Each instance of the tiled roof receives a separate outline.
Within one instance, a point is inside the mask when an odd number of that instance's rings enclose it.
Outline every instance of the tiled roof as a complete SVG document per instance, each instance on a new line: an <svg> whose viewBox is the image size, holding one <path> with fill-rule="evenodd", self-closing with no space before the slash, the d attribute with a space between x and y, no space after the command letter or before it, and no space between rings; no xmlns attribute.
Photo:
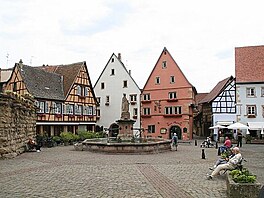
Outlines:
<svg viewBox="0 0 264 198"><path fill-rule="evenodd" d="M235 69L236 81L237 83L254 82L264 82L264 45L260 46L256 46L240 47L235 48Z"/></svg>
<svg viewBox="0 0 264 198"><path fill-rule="evenodd" d="M234 79L233 76L231 76L219 82L218 83L211 91L211 92L207 94L207 96L202 99L199 103L199 104L204 103L209 103L215 99L223 90L226 86L227 85Z"/></svg>
<svg viewBox="0 0 264 198"><path fill-rule="evenodd" d="M23 79L29 92L35 97L39 98L48 99L60 100L64 100L63 88L62 79L60 75L52 73L47 72L38 68L39 67L32 67L24 65L21 65L17 64L20 70Z"/></svg>
<svg viewBox="0 0 264 198"><path fill-rule="evenodd" d="M66 65L48 66L44 66L40 67L42 69L48 72L56 73L57 74L63 76L64 94L65 98L66 97L72 85L73 84L76 77L80 70L81 66L83 66L85 62L77 62L79 63L75 63Z"/></svg>
<svg viewBox="0 0 264 198"><path fill-rule="evenodd" d="M208 94L209 93L199 93L195 95L195 103L198 104L199 104L201 100L205 98Z"/></svg>

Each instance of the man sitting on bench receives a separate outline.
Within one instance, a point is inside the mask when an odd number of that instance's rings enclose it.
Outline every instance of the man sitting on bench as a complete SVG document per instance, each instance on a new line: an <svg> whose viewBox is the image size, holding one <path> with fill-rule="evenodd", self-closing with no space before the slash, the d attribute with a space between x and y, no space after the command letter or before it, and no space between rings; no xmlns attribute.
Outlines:
<svg viewBox="0 0 264 198"><path fill-rule="evenodd" d="M223 164L219 164L213 171L210 176L209 174L207 177L207 179L211 179L216 176L219 175L220 171L225 170L231 170L235 169L238 165L238 164L242 162L242 156L238 147L234 147L232 150L232 151L234 154L235 155L231 157L227 162L228 163Z"/></svg>
<svg viewBox="0 0 264 198"><path fill-rule="evenodd" d="M36 149L37 152L40 152L40 146L31 138L29 138L29 140L27 144L28 144L28 150L31 151L35 149Z"/></svg>

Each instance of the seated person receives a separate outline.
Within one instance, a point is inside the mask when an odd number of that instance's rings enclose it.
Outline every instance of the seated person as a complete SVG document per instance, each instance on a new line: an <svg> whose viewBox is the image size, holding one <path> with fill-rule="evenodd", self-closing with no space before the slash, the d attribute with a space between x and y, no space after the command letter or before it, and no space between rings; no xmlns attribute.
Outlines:
<svg viewBox="0 0 264 198"><path fill-rule="evenodd" d="M229 160L230 159L236 154L234 153L233 149L231 149L232 153L231 155L227 156L227 154L222 154L221 158L218 159L213 167L214 168L209 168L210 170L214 170L218 165L227 163Z"/></svg>
<svg viewBox="0 0 264 198"><path fill-rule="evenodd" d="M231 148L232 144L230 139L228 138L230 137L226 137L225 140L224 145L220 146L220 152L222 153L226 150Z"/></svg>
<svg viewBox="0 0 264 198"><path fill-rule="evenodd" d="M35 148L38 153L40 150L40 146L31 138L29 138L29 140L27 144L28 144L29 150L33 150Z"/></svg>
<svg viewBox="0 0 264 198"><path fill-rule="evenodd" d="M234 147L232 150L232 151L234 154L234 156L229 159L227 163L218 165L213 171L210 176L209 174L207 177L207 179L211 179L216 176L219 175L220 171L225 170L232 170L236 168L238 164L242 161L242 156L238 147Z"/></svg>

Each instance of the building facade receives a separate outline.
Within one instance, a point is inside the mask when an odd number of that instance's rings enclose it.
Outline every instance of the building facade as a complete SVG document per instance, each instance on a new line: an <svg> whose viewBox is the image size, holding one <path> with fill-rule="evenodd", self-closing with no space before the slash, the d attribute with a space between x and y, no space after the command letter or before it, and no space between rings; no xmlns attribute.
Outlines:
<svg viewBox="0 0 264 198"><path fill-rule="evenodd" d="M141 91L131 75L131 71L128 71L124 64L122 62L120 52L117 57L113 52L110 58L103 70L94 86L94 90L96 94L98 103L97 112L97 125L98 125L106 130L109 130L109 136L116 136L118 133L119 127L117 122L115 122L121 118L121 108L122 100L124 93L129 103L129 107L130 119L133 119L135 122L133 127L136 133L140 128L140 95Z"/></svg>
<svg viewBox="0 0 264 198"><path fill-rule="evenodd" d="M199 103L201 107L200 111L203 115L198 118L202 120L196 120L194 121L202 123L197 130L202 132L201 135L204 136L211 136L215 135L214 137L215 141L218 136L219 129L210 129L208 128L216 125L220 125L225 127L235 122L236 122L236 94L235 77L231 76L219 82Z"/></svg>
<svg viewBox="0 0 264 198"><path fill-rule="evenodd" d="M24 65L21 60L19 64L15 64L10 80L9 80L5 89L23 95L27 95L34 98L37 109L37 123L36 121L37 129L36 128L37 134L45 134L49 136L59 135L62 132L71 132L75 133L78 131L94 131L96 122L96 98L94 93L92 87L86 64L85 62L82 62L66 65L34 67Z"/></svg>
<svg viewBox="0 0 264 198"><path fill-rule="evenodd" d="M196 90L187 79L167 49L164 48L146 83L143 89L141 97L141 109L142 127L144 131L143 135L146 137L152 137L171 138L173 133L177 133L180 140L181 139L191 139L193 132L193 112L195 101Z"/></svg>
<svg viewBox="0 0 264 198"><path fill-rule="evenodd" d="M239 47L235 48L235 67L236 77L237 99L237 121L238 121L249 126L250 130L249 131L251 136L256 137L260 137L261 132L264 127L264 46L249 46L247 47Z"/></svg>

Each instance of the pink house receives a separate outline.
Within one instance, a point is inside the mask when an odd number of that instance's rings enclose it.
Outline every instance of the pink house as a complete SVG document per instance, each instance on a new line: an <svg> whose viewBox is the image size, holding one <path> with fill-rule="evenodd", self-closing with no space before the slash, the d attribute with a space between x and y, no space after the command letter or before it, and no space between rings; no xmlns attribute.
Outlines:
<svg viewBox="0 0 264 198"><path fill-rule="evenodd" d="M173 133L177 132L179 139L192 139L193 123L193 109L195 106L195 98L196 90L187 79L171 55L166 48L164 48L146 83L143 89L141 99L141 111L143 134L144 137L154 137L171 138Z"/></svg>

